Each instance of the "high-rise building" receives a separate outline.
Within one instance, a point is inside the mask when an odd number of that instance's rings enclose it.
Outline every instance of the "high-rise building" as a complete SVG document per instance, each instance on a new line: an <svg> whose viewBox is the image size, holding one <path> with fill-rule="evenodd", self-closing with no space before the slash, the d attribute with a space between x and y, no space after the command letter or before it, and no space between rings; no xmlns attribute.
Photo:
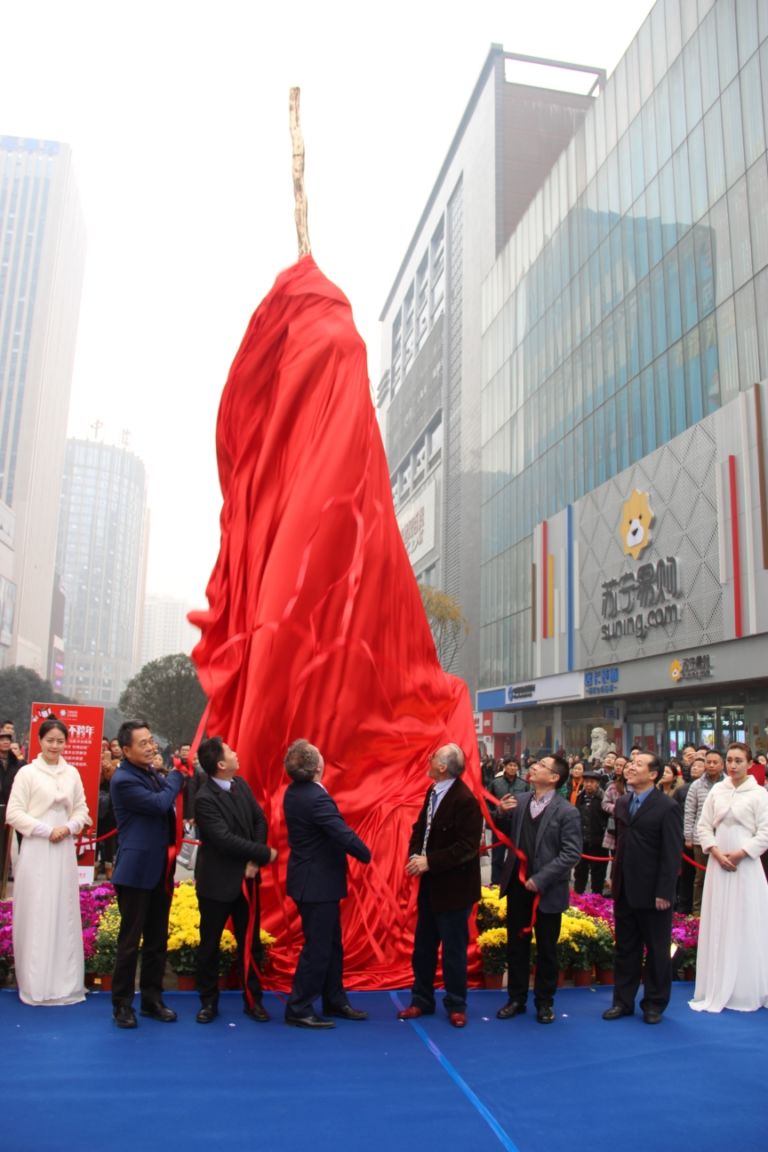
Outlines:
<svg viewBox="0 0 768 1152"><path fill-rule="evenodd" d="M144 604L140 665L163 657L180 653L189 654L199 638L199 631L191 626L186 617L192 606L183 601L172 597L156 595L147 595Z"/></svg>
<svg viewBox="0 0 768 1152"><path fill-rule="evenodd" d="M480 436L481 326L481 284L547 175L587 113L604 78L602 70L522 57L492 46L384 306L382 364L377 400L390 468L395 507L417 580L441 588L457 598L470 625L469 637L450 666L475 689L479 678L480 640L480 476L483 465Z"/></svg>
<svg viewBox="0 0 768 1152"><path fill-rule="evenodd" d="M22 664L47 677L52 657L50 637L59 499L85 254L85 232L72 170L71 151L65 144L0 136L0 666Z"/></svg>
<svg viewBox="0 0 768 1152"><path fill-rule="evenodd" d="M595 728L626 750L633 743L677 754L686 741L719 745L746 737L755 748L768 749L768 15L768 4L724 0L659 0L501 253L482 290L482 490L478 510L482 583L481 688L476 701L491 731L506 732L510 750L589 747Z"/></svg>
<svg viewBox="0 0 768 1152"><path fill-rule="evenodd" d="M92 441L75 439L67 440L56 563L65 600L63 632L64 648L62 690L80 702L115 707L126 683L138 669L145 593L148 528L145 469L142 461L127 449Z"/></svg>

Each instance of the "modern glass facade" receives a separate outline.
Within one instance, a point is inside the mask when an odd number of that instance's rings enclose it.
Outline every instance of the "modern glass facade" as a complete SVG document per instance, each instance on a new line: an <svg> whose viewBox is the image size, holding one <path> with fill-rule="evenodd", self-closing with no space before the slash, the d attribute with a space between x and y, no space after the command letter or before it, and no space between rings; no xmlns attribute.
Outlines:
<svg viewBox="0 0 768 1152"><path fill-rule="evenodd" d="M481 686L511 683L534 677L532 568L534 527L690 428L768 374L768 3L750 0L659 0L503 251L482 290Z"/></svg>

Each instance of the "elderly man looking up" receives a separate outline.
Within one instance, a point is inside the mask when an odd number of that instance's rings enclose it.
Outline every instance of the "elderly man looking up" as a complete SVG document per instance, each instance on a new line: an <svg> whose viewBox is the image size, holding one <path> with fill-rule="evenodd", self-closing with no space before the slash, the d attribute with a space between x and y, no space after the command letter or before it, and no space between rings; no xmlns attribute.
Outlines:
<svg viewBox="0 0 768 1152"><path fill-rule="evenodd" d="M442 944L442 963L445 985L444 1004L453 1027L465 1027L466 1020L468 921L473 906L480 896L480 873L479 850L483 821L479 803L461 779L465 765L464 754L457 744L447 744L430 757L427 774L432 782L417 820L413 826L406 872L419 880L417 921L412 962L414 976L410 1006L399 1013L399 1019L412 1019L435 1011L434 983L439 948Z"/></svg>

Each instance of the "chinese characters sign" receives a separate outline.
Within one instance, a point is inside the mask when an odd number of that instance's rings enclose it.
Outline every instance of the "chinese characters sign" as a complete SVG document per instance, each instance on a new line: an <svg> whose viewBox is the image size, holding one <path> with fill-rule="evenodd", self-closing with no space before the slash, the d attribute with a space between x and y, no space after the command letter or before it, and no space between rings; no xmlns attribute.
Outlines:
<svg viewBox="0 0 768 1152"><path fill-rule="evenodd" d="M653 627L677 625L681 617L679 567L677 557L667 557L654 562L648 562L602 583L602 638L608 641L631 635L643 641Z"/></svg>

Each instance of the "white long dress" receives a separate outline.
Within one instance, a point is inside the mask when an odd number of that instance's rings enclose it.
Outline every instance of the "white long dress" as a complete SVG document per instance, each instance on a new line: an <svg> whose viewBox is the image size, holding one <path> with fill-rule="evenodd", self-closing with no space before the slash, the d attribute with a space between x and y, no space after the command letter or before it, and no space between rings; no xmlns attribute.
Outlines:
<svg viewBox="0 0 768 1152"><path fill-rule="evenodd" d="M703 894L694 996L689 1006L696 1011L718 1012L725 1008L749 1012L768 1005L768 886L759 855L768 848L768 793L750 776L737 788L728 778L714 786L707 797L698 825L702 847L706 850L715 845L724 852L742 849L749 854L737 864L736 872L725 871L711 856L708 861Z"/></svg>
<svg viewBox="0 0 768 1152"><path fill-rule="evenodd" d="M14 957L19 997L24 1003L36 1006L58 1006L76 1003L85 999L82 927L75 841L71 836L58 843L30 831L33 826L43 824L56 827L78 818L85 811L81 780L75 769L63 763L63 772L52 769L39 758L17 774L8 808L8 821L24 832L15 875L13 894L13 935ZM54 801L42 812L38 812L40 798L48 794Z"/></svg>

